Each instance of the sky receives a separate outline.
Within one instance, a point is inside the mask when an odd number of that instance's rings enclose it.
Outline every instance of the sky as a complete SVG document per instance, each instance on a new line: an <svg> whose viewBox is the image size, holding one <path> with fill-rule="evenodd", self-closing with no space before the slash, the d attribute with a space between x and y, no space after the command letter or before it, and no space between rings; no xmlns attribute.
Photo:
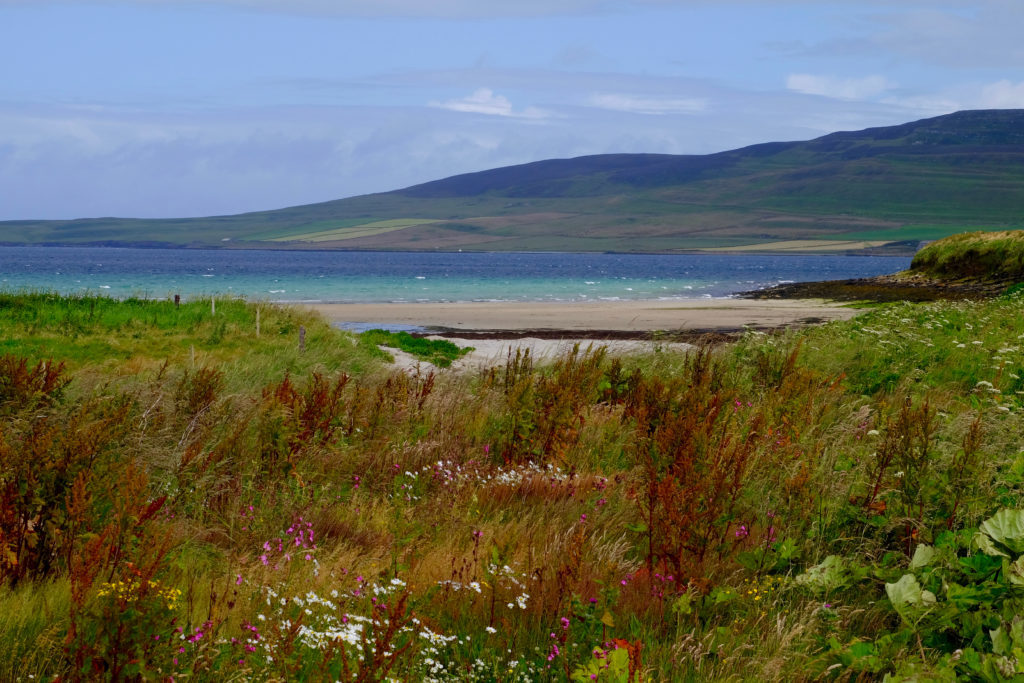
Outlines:
<svg viewBox="0 0 1024 683"><path fill-rule="evenodd" d="M1024 2L1015 0L334 0L0 0L0 220L115 216L170 217L217 215L278 208L396 189L448 176L544 159L622 152L706 154L769 141L810 139L834 131L896 124L964 109L1024 108Z"/></svg>

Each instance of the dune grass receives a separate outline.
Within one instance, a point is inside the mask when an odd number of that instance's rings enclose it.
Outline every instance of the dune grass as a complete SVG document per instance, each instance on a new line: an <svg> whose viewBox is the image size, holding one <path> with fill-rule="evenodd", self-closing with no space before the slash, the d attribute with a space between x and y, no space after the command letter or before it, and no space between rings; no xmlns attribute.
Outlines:
<svg viewBox="0 0 1024 683"><path fill-rule="evenodd" d="M261 308L261 335L255 333L256 307L239 302L173 304L9 294L0 304L0 329L7 344L0 366L0 678L68 679L562 681L875 679L1011 679L1021 672L1018 574L1024 543L1014 531L1023 497L1024 323L1020 294L987 301L902 304L874 309L852 320L778 336L751 333L733 345L620 359L580 348L543 367L523 353L480 373L410 374L383 370L370 349L312 317L290 309ZM306 351L298 351L297 327L307 328Z"/></svg>

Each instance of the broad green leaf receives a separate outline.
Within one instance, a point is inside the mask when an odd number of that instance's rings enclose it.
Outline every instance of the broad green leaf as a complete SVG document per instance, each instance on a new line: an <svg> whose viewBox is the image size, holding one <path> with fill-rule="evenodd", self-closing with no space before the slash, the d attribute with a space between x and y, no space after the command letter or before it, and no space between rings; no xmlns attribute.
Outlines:
<svg viewBox="0 0 1024 683"><path fill-rule="evenodd" d="M717 587L711 590L710 596L714 605L730 602L738 597L738 593L728 587Z"/></svg>
<svg viewBox="0 0 1024 683"><path fill-rule="evenodd" d="M980 530L999 546L1003 549L1007 550L1015 557L1024 554L1024 510L1002 509L980 525Z"/></svg>
<svg viewBox="0 0 1024 683"><path fill-rule="evenodd" d="M846 561L841 556L830 555L817 565L811 567L805 572L794 579L798 583L814 590L825 591L836 589L845 585L848 575L848 569Z"/></svg>
<svg viewBox="0 0 1024 683"><path fill-rule="evenodd" d="M1015 618L1011 626L1010 635L1014 648L1017 650L1024 648L1024 619Z"/></svg>
<svg viewBox="0 0 1024 683"><path fill-rule="evenodd" d="M795 541L791 538L787 538L777 545L776 550L781 560L788 561L792 559L798 555L799 549Z"/></svg>
<svg viewBox="0 0 1024 683"><path fill-rule="evenodd" d="M972 544L985 554L990 556L999 557L1010 557L1007 553L999 549L988 535L980 531L975 534L972 540Z"/></svg>
<svg viewBox="0 0 1024 683"><path fill-rule="evenodd" d="M874 644L870 642L861 641L859 642L855 642L850 646L849 651L854 657L859 658L869 656L875 654L875 648Z"/></svg>
<svg viewBox="0 0 1024 683"><path fill-rule="evenodd" d="M1008 570L1006 574L1011 584L1019 586L1024 586L1024 554L1015 561L1009 564Z"/></svg>
<svg viewBox="0 0 1024 683"><path fill-rule="evenodd" d="M928 606L935 604L937 598L931 591L923 590L913 574L905 574L895 583L886 583L885 587L887 595L894 608L904 619L909 621L909 607Z"/></svg>
<svg viewBox="0 0 1024 683"><path fill-rule="evenodd" d="M1009 653L1012 646L1011 640L1008 634L1004 631L1002 627L990 631L990 636L993 644L992 649L995 654L1000 655L1004 655Z"/></svg>
<svg viewBox="0 0 1024 683"><path fill-rule="evenodd" d="M908 567L912 570L927 566L933 559L936 552L934 548L925 544L919 544L915 550L914 554Z"/></svg>
<svg viewBox="0 0 1024 683"><path fill-rule="evenodd" d="M677 614L690 615L693 611L693 604L692 606L693 593L687 592L681 595L673 602L672 609Z"/></svg>

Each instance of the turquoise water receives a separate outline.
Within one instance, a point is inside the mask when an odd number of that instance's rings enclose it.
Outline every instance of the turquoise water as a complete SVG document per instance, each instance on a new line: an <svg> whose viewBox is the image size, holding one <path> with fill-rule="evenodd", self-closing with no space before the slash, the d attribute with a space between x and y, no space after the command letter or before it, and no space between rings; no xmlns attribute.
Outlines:
<svg viewBox="0 0 1024 683"><path fill-rule="evenodd" d="M657 255L544 253L327 252L47 247L0 247L0 288L56 291L67 294L99 293L121 298L131 296L161 298L179 294L186 298L217 294L280 302L576 301L723 297L784 282L864 277L898 271L909 266L909 258L846 256L788 255Z"/></svg>

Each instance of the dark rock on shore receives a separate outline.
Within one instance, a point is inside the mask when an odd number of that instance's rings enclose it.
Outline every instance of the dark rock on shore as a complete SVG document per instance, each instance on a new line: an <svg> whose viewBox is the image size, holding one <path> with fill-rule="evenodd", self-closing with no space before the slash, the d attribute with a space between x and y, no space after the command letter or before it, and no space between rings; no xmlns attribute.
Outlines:
<svg viewBox="0 0 1024 683"><path fill-rule="evenodd" d="M906 301L917 302L941 300L959 300L963 299L978 300L1000 295L1014 282L1008 281L949 280L932 278L918 274L905 272L868 278L812 282L788 283L761 290L744 292L737 295L742 298L753 299L794 299L817 298L841 301L860 301L883 302Z"/></svg>

